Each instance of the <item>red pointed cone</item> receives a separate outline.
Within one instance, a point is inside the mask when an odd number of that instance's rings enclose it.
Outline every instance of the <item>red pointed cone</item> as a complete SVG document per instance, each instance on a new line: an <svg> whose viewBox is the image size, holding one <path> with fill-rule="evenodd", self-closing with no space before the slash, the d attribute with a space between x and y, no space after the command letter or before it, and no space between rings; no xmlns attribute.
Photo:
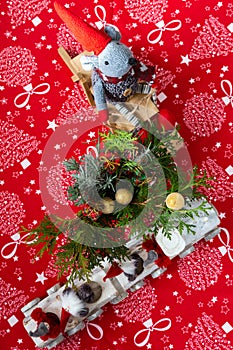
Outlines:
<svg viewBox="0 0 233 350"><path fill-rule="evenodd" d="M95 55L98 55L106 46L111 40L111 39L104 31L98 30L93 27L78 17L68 10L62 5L55 0L54 5L56 11L59 16L67 26L75 37L78 42L82 45L83 49L90 52L94 51Z"/></svg>
<svg viewBox="0 0 233 350"><path fill-rule="evenodd" d="M61 313L60 326L60 330L62 333L63 335L69 318L71 315L70 313L63 308L62 307Z"/></svg>
<svg viewBox="0 0 233 350"><path fill-rule="evenodd" d="M103 280L105 283L106 279L115 277L121 274L123 271L118 265L116 262L113 262L113 263L110 267L103 279Z"/></svg>

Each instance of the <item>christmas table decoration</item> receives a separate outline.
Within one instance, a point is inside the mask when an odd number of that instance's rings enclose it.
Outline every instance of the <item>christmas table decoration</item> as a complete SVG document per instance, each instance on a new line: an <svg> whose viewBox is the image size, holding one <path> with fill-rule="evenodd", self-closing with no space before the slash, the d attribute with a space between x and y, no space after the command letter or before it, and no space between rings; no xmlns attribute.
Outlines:
<svg viewBox="0 0 233 350"><path fill-rule="evenodd" d="M104 125L95 108L91 77L93 70L85 72L79 59L87 54L81 44L57 14L51 0L6 0L1 3L0 21L2 30L0 76L0 104L1 108L0 135L0 292L0 350L28 350L45 348L55 350L134 350L138 349L179 350L204 349L233 350L233 323L232 319L233 299L233 245L232 213L233 179L232 111L233 105L233 1L177 0L70 1L58 0L66 8L99 32L112 25L122 36L120 42L130 49L134 58L148 67L152 66L156 75L151 93L128 97L118 110L108 102L109 123ZM73 158L85 168L85 154L100 149L96 159L103 155L109 160L111 154L98 147L98 130L106 134L116 129L131 132L136 127L124 117L124 113L135 122L148 121L148 125L142 127L152 133L150 127L155 124L161 131L160 115L171 122L162 126L169 132L179 123L183 142L176 144L175 137L171 147L164 144L173 159L167 162L166 178L159 162L163 162L163 154L155 157L148 146L150 142L145 132L142 147L136 129L133 135L136 139L134 145L140 149L131 152L130 160L122 155L108 161L109 167L120 158L121 163L139 160L140 173L148 181L144 183L145 197L143 208L129 219L121 214L135 205L134 201L138 194L138 174L122 179L98 193L96 204L84 198L83 210L68 197L67 188L73 186L76 180L72 175L79 171L67 171L64 162ZM82 284L96 282L101 286L101 297L92 303L84 301L90 313L85 317L78 319L69 314L63 319L64 310L57 298L68 285L77 292ZM58 316L61 328L66 325L57 337L44 341L39 337L32 337L28 334L37 330L38 323L30 315L35 308L41 308L44 313L53 313ZM202 176L206 171L209 186L199 188L204 197L194 197L188 183L192 176L192 168L196 163ZM144 270L131 282L124 273L122 265L134 266L133 252L142 257ZM77 269L82 258L86 269L90 270L89 255L95 267L87 280L82 269L74 283L68 281L75 260ZM178 210L171 206L167 198L174 193L184 198ZM116 193L121 189L128 194L128 204L118 203ZM62 274L63 263L56 253L64 253L66 263ZM156 186L161 189L162 196L154 200ZM177 170L176 179L169 181L173 173L168 164ZM206 212L197 210L200 205L213 208ZM183 251L174 239L186 242ZM163 226L169 231L171 239L161 231ZM50 232L47 247L44 229ZM102 176L107 170L102 157ZM165 109L174 115L173 119L163 113ZM119 252L118 248L126 250L125 259ZM37 245L30 244L40 237L42 242ZM98 226L104 217L107 227ZM43 225L42 232L30 232ZM118 214L122 225L113 221ZM194 218L185 214L190 208ZM43 256L36 256L44 246ZM93 217L83 215L89 213L91 207ZM50 233L58 227L57 235ZM104 268L98 267L98 258ZM111 253L112 261L105 257ZM69 249L62 250L70 242ZM107 246L112 240L114 247Z"/></svg>
<svg viewBox="0 0 233 350"><path fill-rule="evenodd" d="M37 227L30 231L29 239L35 238L31 244L39 246L40 250L38 254L43 255L46 251L56 258L56 264L60 267L59 278L64 274L69 274L69 282L76 278L88 280L94 267L103 267L104 258L110 263L125 261L130 257L130 252L126 245L132 236L147 239L146 233L156 237L158 233L163 235L171 242L174 234L179 235L185 231L194 234L193 220L202 214L208 217L208 213L212 208L204 198L201 192L201 188L208 185L209 180L205 173L201 176L195 167L187 174L178 169L171 151L172 145L179 136L178 132L168 133L164 130L159 132L155 127L152 134L143 129L136 133L117 130L99 134L96 140L96 147L89 148L87 153L77 159L73 157L65 160L64 164L67 171L71 176L70 184L67 189L68 200L77 216L73 219L64 219L52 216L46 216ZM185 247L181 244L178 251L169 252L168 256L176 255ZM168 198L173 198L169 203Z"/></svg>

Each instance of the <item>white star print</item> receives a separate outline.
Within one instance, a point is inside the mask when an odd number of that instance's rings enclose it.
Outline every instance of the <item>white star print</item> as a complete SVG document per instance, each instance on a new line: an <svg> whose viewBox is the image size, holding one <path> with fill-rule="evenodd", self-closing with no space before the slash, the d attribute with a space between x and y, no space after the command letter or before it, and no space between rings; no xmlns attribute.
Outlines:
<svg viewBox="0 0 233 350"><path fill-rule="evenodd" d="M189 63L193 61L192 60L188 58L188 54L184 56L182 54L181 57L182 59L181 64L187 64L185 65L189 66Z"/></svg>
<svg viewBox="0 0 233 350"><path fill-rule="evenodd" d="M224 66L220 69L224 72L229 71L228 66Z"/></svg>
<svg viewBox="0 0 233 350"><path fill-rule="evenodd" d="M55 130L58 126L55 121L55 119L54 119L51 121L47 120L49 125L47 128L48 129L52 129L54 132Z"/></svg>
<svg viewBox="0 0 233 350"><path fill-rule="evenodd" d="M41 282L44 286L44 281L48 279L48 278L44 276L44 270L41 274L37 273L36 272L37 278L38 279L34 282Z"/></svg>
<svg viewBox="0 0 233 350"><path fill-rule="evenodd" d="M91 132L87 135L91 138L95 137L95 132Z"/></svg>

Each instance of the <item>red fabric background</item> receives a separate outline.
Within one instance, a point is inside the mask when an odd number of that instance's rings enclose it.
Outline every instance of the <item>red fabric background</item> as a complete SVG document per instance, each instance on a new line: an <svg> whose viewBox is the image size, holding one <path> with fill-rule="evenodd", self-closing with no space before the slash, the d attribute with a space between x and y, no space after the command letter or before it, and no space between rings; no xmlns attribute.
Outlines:
<svg viewBox="0 0 233 350"><path fill-rule="evenodd" d="M64 350L133 350L138 348L134 343L135 334L146 327L142 323L151 318L155 325L143 349L169 350L174 349L233 349L233 280L230 238L232 231L232 201L233 151L232 146L233 120L232 116L233 100L232 94L233 73L232 69L233 35L233 1L196 0L108 1L86 0L82 2L66 2L70 8L91 23L102 21L116 25L122 33L124 43L131 47L136 57L143 61L157 66L157 76L160 82L159 93L163 92L167 96L158 106L172 111L181 127L181 133L186 142L193 164L197 164L217 180L207 194L220 213L221 226L228 229L211 242L198 244L195 252L183 260L175 260L163 276L155 280L148 278L145 287L130 296L118 306L105 306L105 312L83 330L56 348ZM81 124L91 128L93 124L92 120L85 117L85 110L88 105L79 86L71 81L71 73L58 55L57 48L62 44L74 57L81 49L54 11L51 0L18 0L2 2L0 18L2 31L0 63L0 103L1 107L0 166L0 228L1 232L0 247L1 251L0 272L0 348L6 350L30 350L36 348L22 325L23 315L19 309L33 298L45 296L46 290L56 283L56 271L48 257L35 259L35 249L25 244L25 237L14 236L22 225L29 228L38 224L47 209L41 197L43 190L39 181L39 174L44 172L42 160L46 147L63 120L79 111L82 121L65 136L49 154L53 165L54 160L59 164L62 150L68 151L70 137L74 140L82 134ZM50 206L59 213L61 199L56 191L56 179L61 176L61 168L54 166L50 173L54 186L50 195ZM163 318L169 319L172 325L168 330L160 331L168 323L156 323ZM31 82L34 93L17 96L25 92L24 87ZM159 31L156 25L160 20L164 20L164 30ZM145 330L136 340L141 343L148 334ZM84 141L92 138L86 133Z"/></svg>

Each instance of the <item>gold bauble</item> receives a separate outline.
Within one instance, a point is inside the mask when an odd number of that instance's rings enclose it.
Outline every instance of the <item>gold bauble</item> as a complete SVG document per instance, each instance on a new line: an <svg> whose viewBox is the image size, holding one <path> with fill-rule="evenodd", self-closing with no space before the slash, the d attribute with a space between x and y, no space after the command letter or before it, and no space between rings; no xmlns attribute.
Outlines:
<svg viewBox="0 0 233 350"><path fill-rule="evenodd" d="M168 195L165 202L166 202L166 206L170 209L175 210L179 210L183 208L185 204L185 202L184 198L181 194L177 192L173 192Z"/></svg>
<svg viewBox="0 0 233 350"><path fill-rule="evenodd" d="M115 207L115 203L114 202L111 198L107 197L106 197L102 199L100 203L100 210L105 214L109 214L113 213Z"/></svg>
<svg viewBox="0 0 233 350"><path fill-rule="evenodd" d="M132 200L133 196L133 193L127 189L123 188L119 189L118 189L115 196L116 201L120 204L125 205L129 204Z"/></svg>

